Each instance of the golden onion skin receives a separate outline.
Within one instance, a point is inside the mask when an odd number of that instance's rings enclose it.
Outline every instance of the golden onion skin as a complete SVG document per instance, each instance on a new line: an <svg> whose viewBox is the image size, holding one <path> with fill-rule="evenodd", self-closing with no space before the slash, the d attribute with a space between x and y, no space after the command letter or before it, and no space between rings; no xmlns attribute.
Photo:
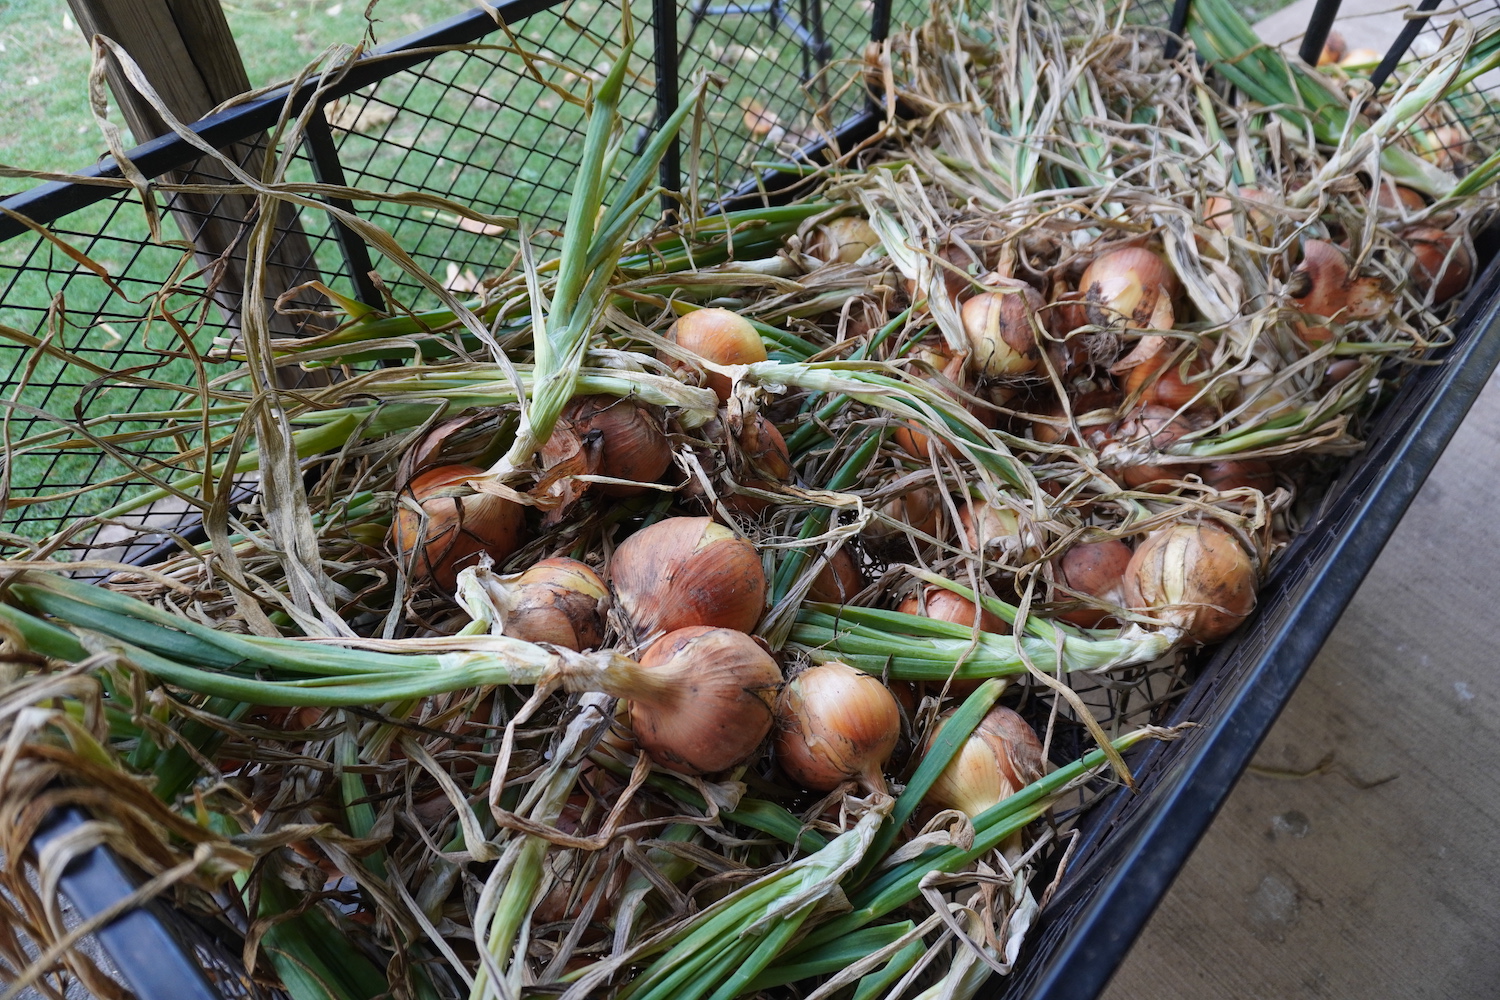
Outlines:
<svg viewBox="0 0 1500 1000"><path fill-rule="evenodd" d="M629 618L641 638L692 626L715 626L746 632L753 630L764 608L767 585L760 556L751 543L706 516L669 518L640 530L620 544L611 561L608 575L617 601Z"/></svg>
<svg viewBox="0 0 1500 1000"><path fill-rule="evenodd" d="M1249 553L1228 531L1210 523L1178 523L1150 534L1135 551L1125 575L1125 594L1128 608L1163 620L1181 629L1193 642L1210 643L1225 639L1255 609L1257 574Z"/></svg>

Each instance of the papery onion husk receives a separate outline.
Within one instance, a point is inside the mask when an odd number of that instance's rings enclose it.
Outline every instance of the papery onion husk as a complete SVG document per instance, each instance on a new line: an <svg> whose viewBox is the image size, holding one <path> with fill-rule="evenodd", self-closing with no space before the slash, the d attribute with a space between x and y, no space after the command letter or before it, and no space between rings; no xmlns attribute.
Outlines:
<svg viewBox="0 0 1500 1000"><path fill-rule="evenodd" d="M998 704L984 717L965 743L928 790L923 802L936 807L957 809L971 817L977 816L1043 776L1042 747L1034 730L1017 712ZM952 718L952 710L942 717L927 742L929 748Z"/></svg>
<svg viewBox="0 0 1500 1000"><path fill-rule="evenodd" d="M544 559L533 565L506 587L510 606L504 612L503 634L535 643L547 643L579 651L601 647L604 635L604 616L610 603L607 585L591 567L575 559L561 557Z"/></svg>
<svg viewBox="0 0 1500 1000"><path fill-rule="evenodd" d="M960 310L962 324L970 346L969 365L974 372L987 377L1021 376L1035 370L1040 358L1035 326L1038 315L1045 305L1041 295L1027 283L1016 279L987 276L985 286L999 290L978 294L964 302Z"/></svg>
<svg viewBox="0 0 1500 1000"><path fill-rule="evenodd" d="M1276 488L1276 477L1274 468L1270 463L1259 460L1227 460L1204 464L1198 471L1201 480L1207 485L1221 492L1241 488L1251 488L1267 495Z"/></svg>
<svg viewBox="0 0 1500 1000"><path fill-rule="evenodd" d="M1101 327L1116 326L1123 322L1126 327L1138 329L1171 329L1175 323L1173 301L1178 289L1177 279L1159 255L1142 247L1126 247L1103 253L1088 266L1078 285L1083 293L1090 322Z"/></svg>
<svg viewBox="0 0 1500 1000"><path fill-rule="evenodd" d="M1110 369L1113 373L1121 375L1121 389L1127 397L1139 391L1138 401L1142 404L1163 406L1176 410L1197 399L1201 405L1223 399L1234 388L1225 380L1208 380L1202 376L1211 368L1202 351L1183 356L1178 341L1166 337L1149 336L1143 337L1135 350Z"/></svg>
<svg viewBox="0 0 1500 1000"><path fill-rule="evenodd" d="M721 772L745 762L771 732L781 672L772 656L753 637L732 629L697 626L667 632L647 649L639 661L651 689L629 698L629 724L639 746L660 766L682 773L703 774Z"/></svg>
<svg viewBox="0 0 1500 1000"><path fill-rule="evenodd" d="M855 263L870 249L882 245L879 236L864 218L856 216L841 216L816 227L810 235L804 247L804 253L827 263Z"/></svg>
<svg viewBox="0 0 1500 1000"><path fill-rule="evenodd" d="M850 602L866 585L864 578L848 549L840 547L822 567L808 590L807 600L842 605Z"/></svg>
<svg viewBox="0 0 1500 1000"><path fill-rule="evenodd" d="M750 542L707 517L679 517L666 519L636 532L618 546L609 565L610 582L618 602L640 637L696 626L715 626L747 632L754 628L763 611L767 586L760 556Z"/></svg>
<svg viewBox="0 0 1500 1000"><path fill-rule="evenodd" d="M991 505L978 500L968 503L960 496L954 500L959 513L959 530L967 551L982 554L986 559L1002 561L1013 568L1033 561L1040 555L1034 529L1022 524L1020 516L1010 508Z"/></svg>
<svg viewBox="0 0 1500 1000"><path fill-rule="evenodd" d="M965 355L949 356L939 351L921 351L919 357L941 373L941 378L929 377L926 381L952 398L957 398L950 387L943 380L967 392L972 390L973 386L965 375ZM892 440L914 458L925 461L929 459L929 443L932 439L917 421L906 421L893 431ZM965 402L965 407L982 425L991 426L994 422L994 413L976 404ZM938 447L943 453L951 450L945 442L939 441Z"/></svg>
<svg viewBox="0 0 1500 1000"><path fill-rule="evenodd" d="M768 356L763 340L752 323L730 310L719 308L706 308L692 311L680 317L667 331L666 339L707 361L723 365L749 364L766 361ZM727 401L731 391L731 382L727 376L708 372L706 383L718 396L721 401ZM678 367L670 358L668 364Z"/></svg>
<svg viewBox="0 0 1500 1000"><path fill-rule="evenodd" d="M729 446L731 450L730 467L740 486L772 492L778 485L792 480L793 466L785 440L775 425L758 412L753 419L744 422L737 438ZM745 493L730 493L720 498L726 507L735 512L750 515L758 514L773 505L774 501ZM727 427L729 422L725 419L722 424Z"/></svg>
<svg viewBox="0 0 1500 1000"><path fill-rule="evenodd" d="M1100 446L1101 463L1127 487L1165 494L1175 488L1174 482L1196 469L1194 464L1153 465L1142 461L1142 453L1161 452L1193 429L1192 422L1168 407L1144 406L1133 410L1107 432L1105 443Z"/></svg>
<svg viewBox="0 0 1500 1000"><path fill-rule="evenodd" d="M548 471L567 465L565 475L596 475L644 484L657 481L671 465L672 451L658 419L646 409L622 398L604 395L574 397L564 409L551 436L541 449L542 463ZM604 495L620 497L638 495L647 491L650 487L624 484L600 483L591 485Z"/></svg>
<svg viewBox="0 0 1500 1000"><path fill-rule="evenodd" d="M424 514L420 515L403 502L395 510L390 535L391 545L417 582L429 582L448 592L455 588L458 571L477 562L480 553L487 553L496 564L502 564L524 541L525 527L524 508L513 501L483 492L460 497L436 495L487 475L481 468L465 465L439 466L417 475L403 490L403 495L415 499Z"/></svg>
<svg viewBox="0 0 1500 1000"><path fill-rule="evenodd" d="M930 265L936 270L940 270L946 293L950 301L957 306L974 294L972 271L975 265L973 258L963 248L952 242L944 242L936 249L935 256L953 266L945 267L934 262ZM924 307L928 301L926 289L918 289L916 279L905 278L902 284L913 307Z"/></svg>
<svg viewBox="0 0 1500 1000"><path fill-rule="evenodd" d="M1205 224L1227 234L1233 234L1235 227L1235 204L1230 198L1221 196L1209 196L1204 203L1203 217ZM1264 233L1272 229L1270 217L1263 210L1253 207L1256 202L1265 203L1271 199L1260 189L1242 186L1239 190L1239 200L1247 205L1247 217L1250 224L1248 234Z"/></svg>
<svg viewBox="0 0 1500 1000"><path fill-rule="evenodd" d="M881 769L892 755L900 734L900 709L894 696L877 677L837 661L828 661L806 669L789 680L778 701L775 749L778 763L791 779L807 790L827 792L852 779L869 791L886 791Z"/></svg>
<svg viewBox="0 0 1500 1000"><path fill-rule="evenodd" d="M1406 229L1400 234L1410 247L1413 255L1413 263L1410 272L1413 283L1425 295L1430 292L1433 305L1442 304L1466 289L1473 275L1473 260L1467 248L1444 230L1428 225L1416 225Z"/></svg>
<svg viewBox="0 0 1500 1000"><path fill-rule="evenodd" d="M1307 239L1303 245L1303 259L1287 283L1287 291L1298 308L1312 316L1346 322L1376 318L1389 312L1394 299L1378 277L1357 277L1351 273L1346 255L1338 246L1323 240ZM1315 346L1334 338L1334 331L1320 324L1297 321L1292 325L1302 339Z"/></svg>
<svg viewBox="0 0 1500 1000"><path fill-rule="evenodd" d="M1128 545L1117 539L1105 539L1100 541L1075 543L1055 562L1058 582L1073 591L1120 606L1125 604L1125 577L1133 552ZM1112 619L1108 611L1091 606L1060 613L1056 617L1085 628L1103 627Z"/></svg>
<svg viewBox="0 0 1500 1000"><path fill-rule="evenodd" d="M1134 553L1125 576L1125 597L1131 609L1163 620L1180 629L1193 642L1212 643L1227 637L1253 610L1256 602L1256 571L1249 553L1230 532L1212 523L1179 522L1149 534Z"/></svg>

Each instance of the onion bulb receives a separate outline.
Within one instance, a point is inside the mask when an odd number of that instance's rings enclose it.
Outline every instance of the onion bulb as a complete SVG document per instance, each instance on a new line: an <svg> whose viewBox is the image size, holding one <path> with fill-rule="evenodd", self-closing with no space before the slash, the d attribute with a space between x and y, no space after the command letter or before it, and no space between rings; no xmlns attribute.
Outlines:
<svg viewBox="0 0 1500 1000"><path fill-rule="evenodd" d="M631 482L593 484L602 494L619 497L638 495L650 489L643 484L657 481L671 464L672 450L658 420L646 409L622 398L606 395L574 397L563 410L550 437L540 450L544 468L562 476L597 475Z"/></svg>
<svg viewBox="0 0 1500 1000"><path fill-rule="evenodd" d="M1119 401L1119 394L1112 390L1091 390L1080 394L1070 402L1074 421L1086 437L1091 428L1096 428L1114 422L1117 418L1114 408ZM1077 445L1079 440L1065 421L1065 411L1059 399L1040 411L1037 416L1049 419L1031 420L1030 425L1033 440L1046 444L1064 443L1070 445Z"/></svg>
<svg viewBox="0 0 1500 1000"><path fill-rule="evenodd" d="M1024 375L1036 368L1040 358L1034 325L1036 316L1046 304L1037 291L1025 282L1014 279L991 276L986 279L987 286L1001 290L977 294L961 305L961 321L971 349L969 363L976 373L991 377Z"/></svg>
<svg viewBox="0 0 1500 1000"><path fill-rule="evenodd" d="M999 561L1011 566L1023 565L1034 560L1038 554L1032 531L1022 526L1019 514L1008 508L995 506L978 501L968 504L960 497L955 500L959 515L959 526L967 551L981 554L987 559Z"/></svg>
<svg viewBox="0 0 1500 1000"><path fill-rule="evenodd" d="M636 532L618 546L611 561L608 574L617 600L641 637L693 626L715 626L747 632L754 628L762 613L767 586L760 557L751 543L708 517L679 517L666 519Z"/></svg>
<svg viewBox="0 0 1500 1000"><path fill-rule="evenodd" d="M1100 450L1102 463L1116 471L1123 484L1130 488L1162 493L1170 492L1173 488L1172 482L1196 468L1190 464L1157 465L1148 463L1146 457L1149 453L1162 451L1193 430L1192 423L1184 417L1177 416L1173 409L1160 406L1143 406L1132 411L1108 432L1108 440Z"/></svg>
<svg viewBox="0 0 1500 1000"><path fill-rule="evenodd" d="M1138 547L1125 574L1125 596L1130 608L1157 617L1182 630L1191 639L1200 643L1215 642L1228 636L1255 608L1257 575L1249 553L1228 531L1211 523L1178 523L1150 534Z"/></svg>
<svg viewBox="0 0 1500 1000"><path fill-rule="evenodd" d="M1376 193L1376 204L1379 208L1402 211L1409 213L1421 211L1426 207L1426 201L1420 193L1411 188L1396 184L1394 180L1387 177L1383 179Z"/></svg>
<svg viewBox="0 0 1500 1000"><path fill-rule="evenodd" d="M524 508L510 500L483 492L461 497L439 495L485 475L485 471L470 465L446 465L427 470L411 480L404 492L421 506L421 515L402 502L394 514L390 535L393 548L418 581L429 581L441 589L452 591L460 569L475 564L481 551L498 563L502 563L524 542Z"/></svg>
<svg viewBox="0 0 1500 1000"><path fill-rule="evenodd" d="M1176 321L1172 301L1178 289L1177 279L1160 256L1141 247L1125 247L1104 253L1094 260L1084 272L1079 287L1083 294L1089 318L1096 325L1103 327L1116 325L1122 321L1127 328L1171 329Z"/></svg>
<svg viewBox="0 0 1500 1000"><path fill-rule="evenodd" d="M1204 201L1203 217L1206 225L1226 234L1232 234L1235 229L1235 201L1223 196L1210 196ZM1253 233L1264 233L1272 228L1271 219L1265 211L1253 206L1257 203L1265 203L1269 200L1265 192L1255 188L1244 187L1239 189L1239 201L1246 206L1247 219L1250 224L1249 231Z"/></svg>
<svg viewBox="0 0 1500 1000"><path fill-rule="evenodd" d="M731 629L696 626L668 632L647 649L639 661L646 681L639 693L631 693L626 712L637 743L658 765L684 774L704 774L723 771L745 762L771 731L781 672L772 656L751 636Z"/></svg>
<svg viewBox="0 0 1500 1000"><path fill-rule="evenodd" d="M1320 67L1339 64L1345 56L1347 49L1346 43L1342 35L1337 31L1330 31L1320 52L1316 65Z"/></svg>
<svg viewBox="0 0 1500 1000"><path fill-rule="evenodd" d="M548 643L578 651L597 648L603 643L604 614L609 604L608 590L603 580L586 564L572 558L548 558L534 564L507 586L508 607L503 614L503 634L534 643Z"/></svg>
<svg viewBox="0 0 1500 1000"><path fill-rule="evenodd" d="M880 513L892 521L908 525L916 531L935 538L938 530L938 512L942 501L939 493L935 488L923 486L889 500L881 505ZM864 537L877 544L883 544L895 541L898 537L903 538L911 537L899 527L877 520L872 520L862 533Z"/></svg>
<svg viewBox="0 0 1500 1000"><path fill-rule="evenodd" d="M927 382L951 398L956 398L949 383L966 391L973 389L964 373L965 359L963 355L949 356L939 351L925 350L919 353L919 358L940 371L941 377L928 377ZM900 447L913 457L924 461L928 459L929 436L918 422L913 420L904 423L894 430L892 438ZM989 426L993 423L993 412L976 404L966 404L966 408L982 425ZM947 451L947 445L939 443L940 449Z"/></svg>
<svg viewBox="0 0 1500 1000"><path fill-rule="evenodd" d="M973 818L1043 777L1042 749L1035 732L1023 718L1009 708L995 705L986 715L929 789L924 801L940 808L955 808ZM928 742L929 749L951 719L952 710L941 718Z"/></svg>
<svg viewBox="0 0 1500 1000"><path fill-rule="evenodd" d="M973 294L973 282L971 271L975 263L972 256L956 243L944 242L938 246L935 256L953 267L948 267L936 262L930 262L929 266L936 272L940 273L948 299L957 306ZM918 288L917 279L905 278L903 284L912 305L919 308L925 306L927 301L927 289Z"/></svg>
<svg viewBox="0 0 1500 1000"><path fill-rule="evenodd" d="M1287 291L1302 311L1317 317L1336 319L1342 322L1374 318L1389 312L1393 299L1377 277L1360 278L1352 275L1343 250L1328 241L1309 239L1303 245L1304 258L1287 283ZM1324 326L1298 322L1293 325L1302 340L1315 345L1333 339L1333 331Z"/></svg>
<svg viewBox="0 0 1500 1000"><path fill-rule="evenodd" d="M731 463L740 485L770 492L778 485L792 479L793 468L790 455L784 438L774 424L757 412L753 420L745 421L736 440L737 448ZM756 515L773 504L772 500L743 493L733 493L720 497L727 507L737 512Z"/></svg>
<svg viewBox="0 0 1500 1000"><path fill-rule="evenodd" d="M1204 403L1220 397L1228 386L1222 379L1211 382L1201 377L1210 367L1201 351L1186 357L1179 356L1177 342L1165 337L1148 336L1142 338L1134 351L1110 370L1116 374L1122 374L1121 389L1128 396L1139 391L1139 403L1179 409L1202 395Z"/></svg>
<svg viewBox="0 0 1500 1000"><path fill-rule="evenodd" d="M1205 464L1199 471L1199 476L1205 484L1220 492L1241 488L1252 488L1266 495L1276 489L1276 476L1273 468L1268 462L1257 460L1228 460Z"/></svg>
<svg viewBox="0 0 1500 1000"><path fill-rule="evenodd" d="M864 578L847 548L839 548L823 566L811 584L807 595L809 600L840 605L849 603L865 586Z"/></svg>
<svg viewBox="0 0 1500 1000"><path fill-rule="evenodd" d="M1413 281L1423 294L1430 293L1434 305L1448 301L1467 287L1473 272L1472 258L1467 248L1450 234L1436 227L1425 225L1408 227L1401 235L1411 248L1414 256L1414 264L1410 272Z"/></svg>
<svg viewBox="0 0 1500 1000"><path fill-rule="evenodd" d="M865 219L857 216L843 216L817 226L805 244L805 253L827 263L855 263L871 248L881 246L880 238Z"/></svg>
<svg viewBox="0 0 1500 1000"><path fill-rule="evenodd" d="M1004 620L986 609L981 608L962 596L940 587L927 586L919 593L913 594L904 599L897 609L902 614L922 616L971 628L977 626L982 631L997 634L1011 634L1011 628Z"/></svg>
<svg viewBox="0 0 1500 1000"><path fill-rule="evenodd" d="M785 773L802 787L814 791L829 791L852 779L869 791L886 791L881 769L894 751L900 732L900 709L893 695L878 678L835 660L810 667L793 677L783 690L777 705L777 733L775 745L778 760Z"/></svg>
<svg viewBox="0 0 1500 1000"><path fill-rule="evenodd" d="M1117 539L1075 543L1055 563L1058 581L1070 590L1119 606L1125 605L1124 577L1133 553L1128 545ZM1057 617L1085 628L1101 627L1110 616L1107 611L1092 606L1061 613Z"/></svg>
<svg viewBox="0 0 1500 1000"><path fill-rule="evenodd" d="M749 364L768 360L768 354L758 331L748 320L726 309L708 308L693 311L679 318L668 330L666 339L705 360L720 365ZM709 371L706 385L715 392L721 401L727 401L731 391L731 380L726 376Z"/></svg>

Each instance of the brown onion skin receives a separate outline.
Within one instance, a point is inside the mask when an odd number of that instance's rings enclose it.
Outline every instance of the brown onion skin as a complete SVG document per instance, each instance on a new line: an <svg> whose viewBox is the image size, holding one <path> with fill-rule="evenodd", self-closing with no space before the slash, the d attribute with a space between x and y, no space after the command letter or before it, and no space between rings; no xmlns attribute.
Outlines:
<svg viewBox="0 0 1500 1000"><path fill-rule="evenodd" d="M865 581L847 548L840 548L825 564L815 578L808 591L807 600L833 604L847 604L866 586Z"/></svg>
<svg viewBox="0 0 1500 1000"><path fill-rule="evenodd" d="M999 803L1040 778L1043 772L1042 748L1034 730L1019 714L998 704L990 710L928 791L924 801L937 807L958 809L973 817ZM933 729L928 746L936 739L953 714L950 709Z"/></svg>
<svg viewBox="0 0 1500 1000"><path fill-rule="evenodd" d="M604 613L608 605L608 588L594 570L578 560L562 557L545 559L533 565L516 580L516 604L505 617L505 634L533 643L548 643L579 651L601 647L604 636Z"/></svg>
<svg viewBox="0 0 1500 1000"><path fill-rule="evenodd" d="M1083 292L1089 317L1095 325L1105 327L1118 324L1122 319L1128 327L1147 328L1172 318L1171 301L1177 293L1177 280L1162 258L1152 251L1139 247L1124 247L1103 253L1091 263L1080 280L1079 289Z"/></svg>
<svg viewBox="0 0 1500 1000"><path fill-rule="evenodd" d="M559 416L558 428L542 449L543 464L548 468L570 457L573 439L599 457L591 474L643 483L656 483L671 465L672 451L659 422L645 409L621 398L607 395L574 397ZM595 483L590 485L604 495L622 497L639 495L649 491L649 486Z"/></svg>
<svg viewBox="0 0 1500 1000"><path fill-rule="evenodd" d="M1169 347L1153 357L1131 367L1122 375L1121 388L1127 397L1140 389L1139 402L1144 405L1156 405L1176 409L1185 406L1204 392L1207 381L1195 378L1208 370L1209 365L1200 352L1189 360L1178 356L1175 349ZM1185 381L1183 375L1184 367L1193 381Z"/></svg>
<svg viewBox="0 0 1500 1000"><path fill-rule="evenodd" d="M1174 409L1158 406L1144 406L1132 411L1110 431L1109 438L1137 449L1148 447L1161 452L1193 429L1189 421L1176 416ZM1174 482L1197 469L1193 464L1174 464L1169 466L1161 465L1133 464L1115 469L1121 480L1129 488L1166 494L1175 488Z"/></svg>
<svg viewBox="0 0 1500 1000"><path fill-rule="evenodd" d="M1241 488L1251 488L1267 495L1276 488L1275 470L1268 462L1257 460L1228 460L1204 464L1197 473L1205 484L1221 492Z"/></svg>
<svg viewBox="0 0 1500 1000"><path fill-rule="evenodd" d="M899 426L892 432L892 440L907 453L920 461L929 461L929 436L916 421L910 421ZM964 376L965 358L961 355L950 357L938 351L925 351L922 355L927 362L940 371L942 378L970 393L974 387L971 381ZM993 412L977 405L965 403L965 407L984 426L993 426ZM942 379L930 377L925 380L951 398L956 398L950 388L944 385ZM948 446L940 441L938 447L941 452L948 452Z"/></svg>
<svg viewBox="0 0 1500 1000"><path fill-rule="evenodd" d="M792 462L784 438L775 425L758 412L753 420L745 423L737 440L740 452L748 466L748 474L739 485L771 492L777 485L790 481L793 473ZM725 506L738 514L757 515L775 503L771 500L743 493L730 493L719 497Z"/></svg>
<svg viewBox="0 0 1500 1000"><path fill-rule="evenodd" d="M1354 358L1346 358L1335 361L1327 367L1320 388L1331 388L1350 376L1364 366L1363 362Z"/></svg>
<svg viewBox="0 0 1500 1000"><path fill-rule="evenodd" d="M1467 248L1459 242L1449 258L1450 248L1454 248L1456 241L1452 235L1434 226L1418 225L1404 230L1401 235L1411 247L1415 260L1411 273L1412 281L1423 294L1430 294L1434 304L1442 304L1467 288L1473 273L1473 260Z"/></svg>
<svg viewBox="0 0 1500 1000"><path fill-rule="evenodd" d="M731 629L696 626L667 632L647 649L638 662L646 672L669 672L670 688L652 699L632 698L627 707L631 729L639 746L660 766L685 774L719 773L743 763L771 732L781 673L774 659L752 637Z"/></svg>
<svg viewBox="0 0 1500 1000"><path fill-rule="evenodd" d="M729 310L718 308L697 309L680 317L668 330L665 338L705 360L722 365L745 364L766 361L769 356L759 333L749 321ZM726 376L709 371L706 383L722 402L727 400L732 389L731 380Z"/></svg>
<svg viewBox="0 0 1500 1000"><path fill-rule="evenodd" d="M1058 580L1071 590L1117 604L1124 604L1124 576L1134 553L1128 545L1117 539L1107 539L1099 541L1074 543L1055 563ZM1087 607L1057 614L1060 619L1085 628L1098 628L1113 620L1108 611Z"/></svg>
<svg viewBox="0 0 1500 1000"><path fill-rule="evenodd" d="M926 617L969 627L977 625L981 631L1004 635L1011 634L1011 628L1003 619L989 611L978 607L972 602L958 594L936 586L927 586L921 595L913 594L904 599L897 609L899 613Z"/></svg>
<svg viewBox="0 0 1500 1000"><path fill-rule="evenodd" d="M666 519L634 533L617 547L608 570L616 599L641 637L693 626L714 626L748 632L754 628L763 610L767 586L761 560L753 545L707 517L680 517Z"/></svg>
<svg viewBox="0 0 1500 1000"><path fill-rule="evenodd" d="M446 465L427 470L414 478L403 491L419 503L426 516L425 534L422 517L402 503L395 511L390 534L391 545L405 561L420 542L421 551L410 564L414 580L431 583L444 590L453 591L459 570L476 563L481 552L487 553L497 564L504 562L524 542L525 526L524 508L512 501L480 492L464 498L432 496L435 492L486 476L483 469L466 465Z"/></svg>
<svg viewBox="0 0 1500 1000"><path fill-rule="evenodd" d="M1071 401L1071 413L1086 436L1089 429L1114 422L1116 418L1113 414L1098 420L1086 421L1080 419L1086 414L1113 408L1120 402L1120 393L1111 389L1084 391ZM1030 421L1033 440L1046 444L1064 443L1075 446L1080 443L1070 427L1063 426L1060 422L1064 417L1064 409L1060 400L1054 400L1045 410L1037 411L1038 415L1055 418L1059 423L1047 421Z"/></svg>
<svg viewBox="0 0 1500 1000"><path fill-rule="evenodd" d="M1041 359L1032 318L1042 311L1045 304L1040 294L1027 283L1014 279L989 277L986 286L1005 290L978 294L963 303L959 314L970 345L969 365L977 373L990 376L1024 375L1035 369Z"/></svg>
<svg viewBox="0 0 1500 1000"><path fill-rule="evenodd" d="M894 520L902 522L929 536L936 537L939 526L938 513L942 502L941 495L933 487L920 487L885 502L880 508L882 513ZM886 545L900 538L911 538L898 528L872 521L862 535L875 545Z"/></svg>
<svg viewBox="0 0 1500 1000"><path fill-rule="evenodd" d="M974 294L973 279L969 275L969 270L975 265L972 259L961 247L949 242L943 242L934 253L937 257L954 266L950 268L936 263L931 264L934 269L941 269L945 291L950 301L957 306ZM925 306L927 301L927 291L918 288L915 279L902 279L909 300L915 308Z"/></svg>
<svg viewBox="0 0 1500 1000"><path fill-rule="evenodd" d="M1212 643L1227 637L1255 609L1257 576L1249 554L1231 533L1213 524L1177 523L1152 533L1137 547L1125 574L1125 596L1130 609L1169 621L1197 643Z"/></svg>
<svg viewBox="0 0 1500 1000"><path fill-rule="evenodd" d="M1385 178L1377 190L1375 202L1379 208L1417 212L1426 208L1426 201L1420 193L1411 188L1399 185L1389 178Z"/></svg>
<svg viewBox="0 0 1500 1000"><path fill-rule="evenodd" d="M880 771L892 755L900 735L900 710L895 697L878 678L835 660L810 667L790 680L778 700L775 748L779 765L799 786L812 791L827 792L852 779L872 790L885 790Z"/></svg>

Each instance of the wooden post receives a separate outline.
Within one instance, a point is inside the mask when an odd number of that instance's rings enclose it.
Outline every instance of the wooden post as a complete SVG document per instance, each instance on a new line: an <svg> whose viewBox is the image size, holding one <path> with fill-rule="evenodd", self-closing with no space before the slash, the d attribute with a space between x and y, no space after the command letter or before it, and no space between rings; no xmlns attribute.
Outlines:
<svg viewBox="0 0 1500 1000"><path fill-rule="evenodd" d="M114 40L135 60L170 112L184 123L198 120L218 105L249 90L251 85L219 0L67 0L86 38L99 34ZM199 265L219 269L215 298L232 329L238 329L246 269L245 252L246 224L256 204L253 195L198 196L178 194L173 200L173 215L185 238L196 246ZM280 226L287 230L267 263L265 292L272 334L296 334L296 321L270 310L276 296L294 284L318 278L308 241L291 206L284 206ZM107 67L108 83L138 144L170 131L156 112L126 80L112 58ZM230 179L221 165L208 158L166 176L174 182L221 183ZM253 143L242 143L222 150L252 175L258 175L265 159Z"/></svg>

